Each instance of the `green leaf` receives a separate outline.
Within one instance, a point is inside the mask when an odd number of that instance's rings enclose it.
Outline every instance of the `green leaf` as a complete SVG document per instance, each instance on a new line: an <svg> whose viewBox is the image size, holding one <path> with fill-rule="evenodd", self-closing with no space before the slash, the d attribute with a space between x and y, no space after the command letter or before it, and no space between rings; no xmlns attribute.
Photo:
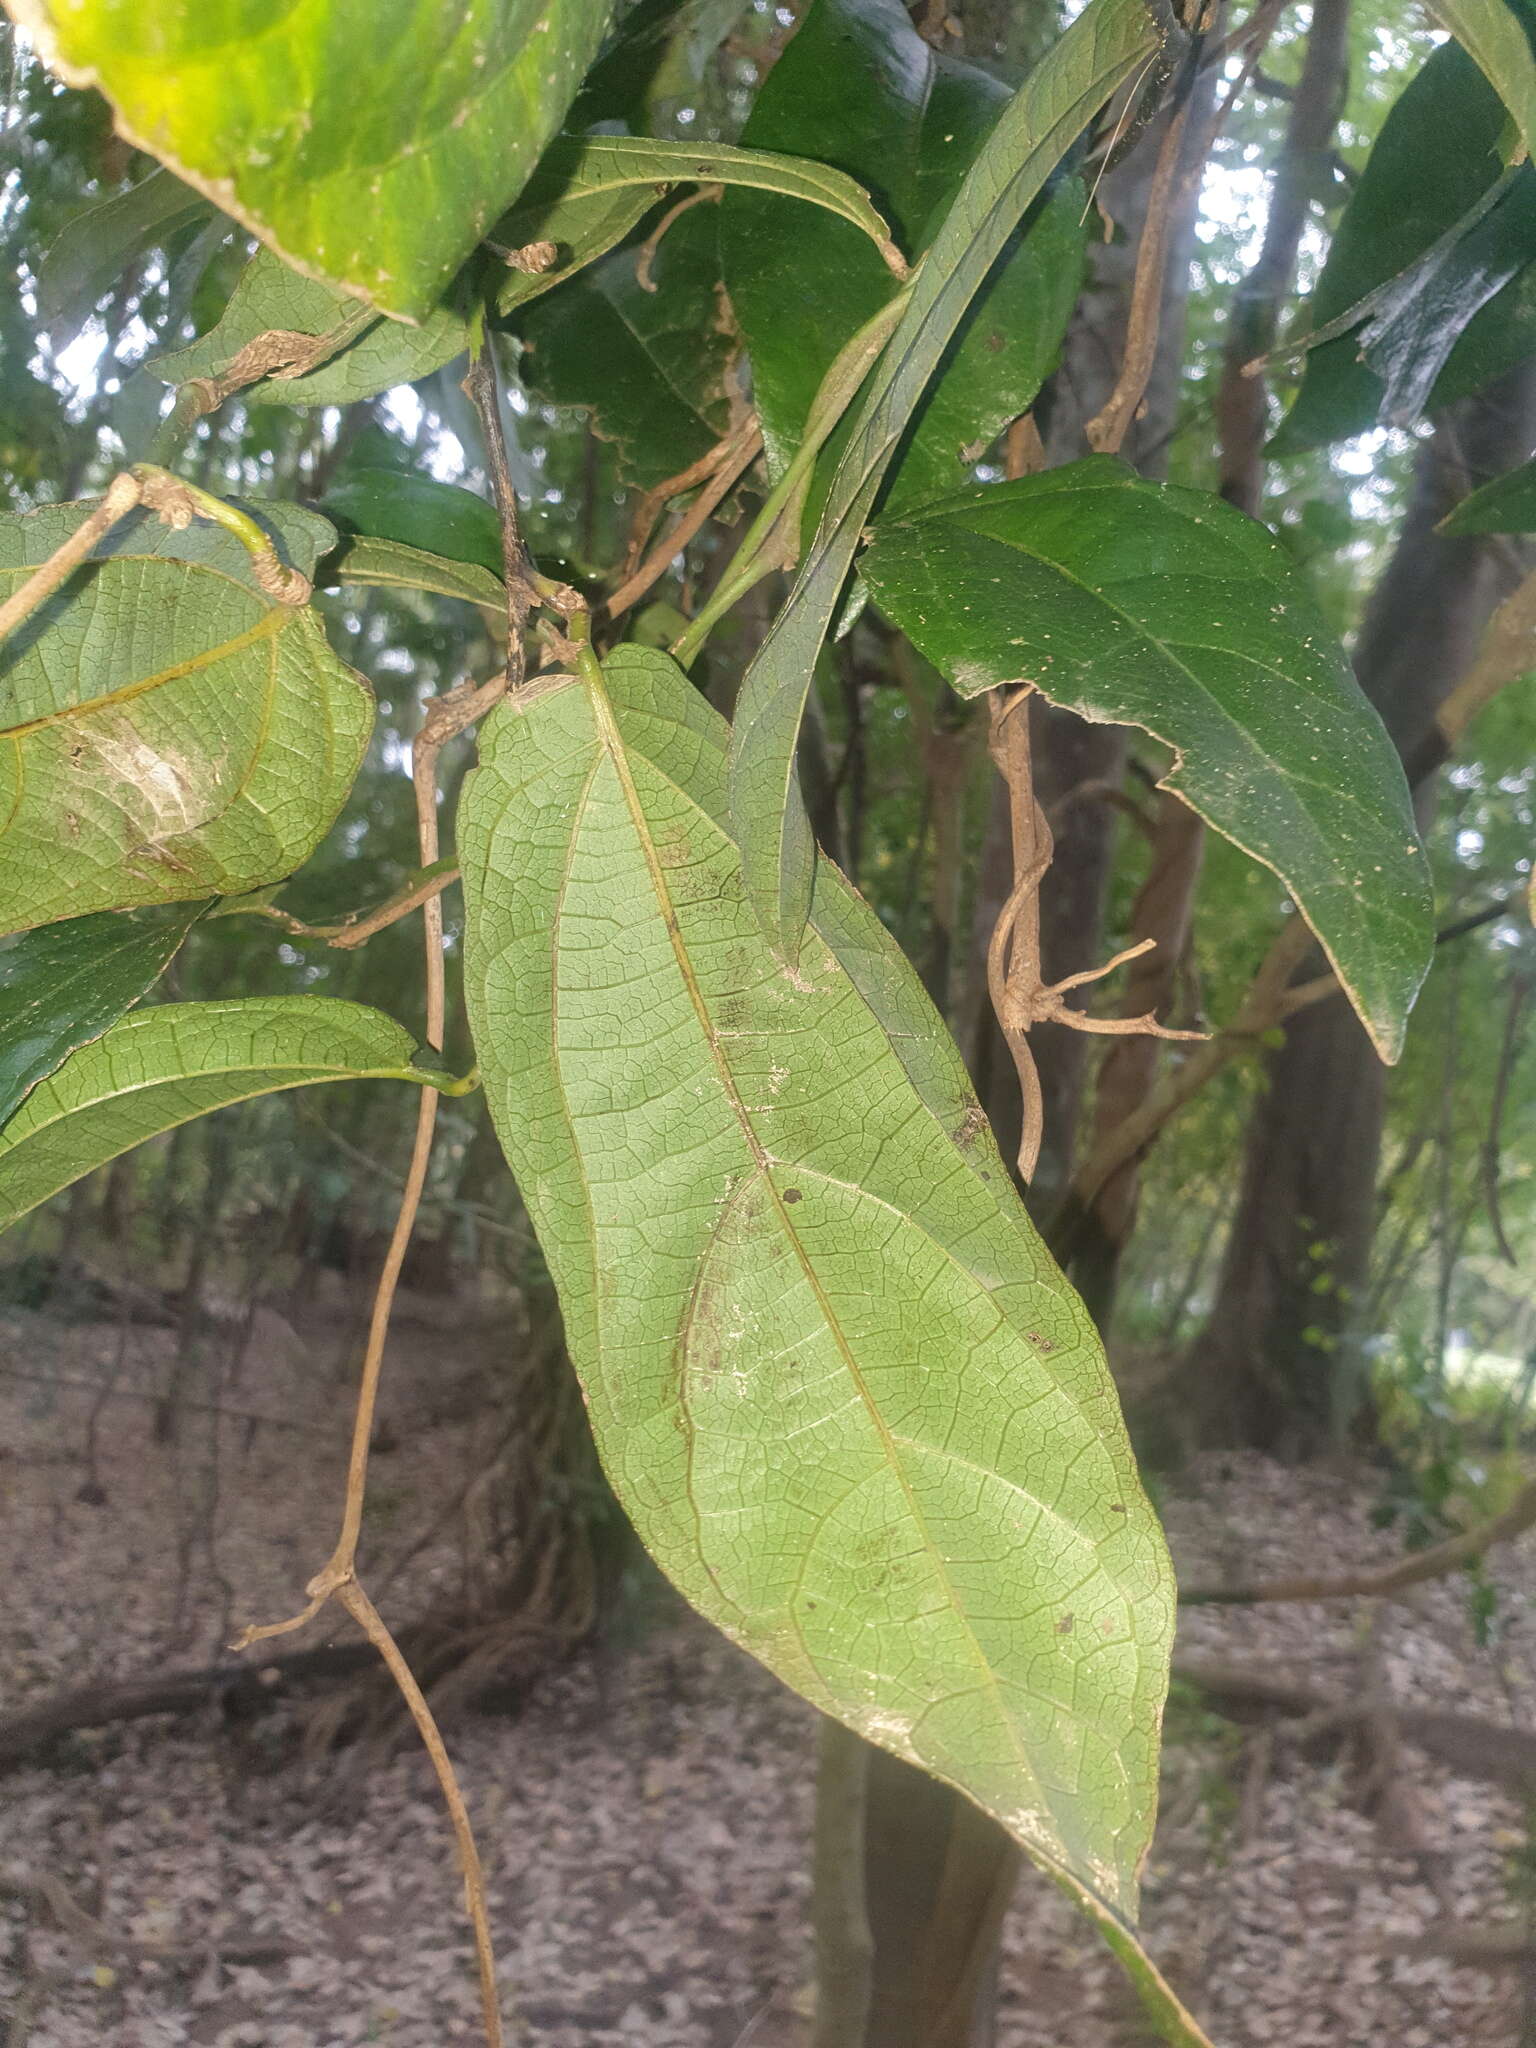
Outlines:
<svg viewBox="0 0 1536 2048"><path fill-rule="evenodd" d="M1536 66L1527 32L1517 14L1501 0L1429 0L1429 10L1468 52L1498 94L1514 122L1527 158L1536 153Z"/></svg>
<svg viewBox="0 0 1536 2048"><path fill-rule="evenodd" d="M1428 968L1433 942L1429 877L1399 759L1285 551L1264 528L1208 493L1145 481L1111 457L1093 457L1031 478L977 489L879 528L860 568L883 609L964 696L1022 681L1089 720L1137 725L1172 747L1179 758L1163 781L1218 830L1279 875L1320 940L1384 1061L1396 1060L1408 1011Z"/></svg>
<svg viewBox="0 0 1536 2048"><path fill-rule="evenodd" d="M819 869L813 937L792 973L763 944L725 827L725 727L663 655L624 647L598 672L536 684L490 719L459 813L466 902L465 991L491 1111L554 1276L599 1449L619 1497L656 1560L697 1608L803 1695L863 1735L961 1787L1125 1944L1155 1804L1157 1735L1173 1618L1172 1578L1156 1519L1143 1495L1092 1324L1028 1223L949 1039L894 941L829 863ZM1163 1986L1165 2023L1182 2016Z"/></svg>
<svg viewBox="0 0 1536 2048"><path fill-rule="evenodd" d="M910 249L926 248L968 167L1009 99L1005 86L970 65L933 53L896 0L815 0L755 100L744 138L775 151L830 160L882 194ZM893 294L893 278L867 247L835 219L814 219L771 195L727 193L720 229L727 281L753 363L754 392L773 474L782 474L798 445L818 386L842 345ZM907 503L953 490L968 480L964 451L983 445L1032 402L1057 352L1080 283L1086 211L1083 193L1066 185L986 284L930 398L919 412L891 487Z"/></svg>
<svg viewBox="0 0 1536 2048"><path fill-rule="evenodd" d="M553 403L590 409L596 433L617 443L622 475L637 488L650 488L704 456L723 436L731 423L727 376L736 339L723 316L713 207L699 206L681 216L662 239L650 268L653 291L639 282L636 249L619 249L518 313L518 327L525 345L521 372L528 386Z"/></svg>
<svg viewBox="0 0 1536 2048"><path fill-rule="evenodd" d="M899 323L870 377L817 531L788 599L746 674L736 717L732 769L732 813L750 892L764 930L788 959L797 951L812 875L811 839L794 784L795 745L810 677L885 470L973 297L1056 164L1113 92L1150 64L1159 47L1157 28L1141 0L1092 0L1026 79L979 151L914 280Z"/></svg>
<svg viewBox="0 0 1536 2048"><path fill-rule="evenodd" d="M323 566L321 581L328 587L349 584L398 589L411 589L493 608L501 617L506 613L506 593L502 581L477 564L452 561L397 542L361 536L345 540Z"/></svg>
<svg viewBox="0 0 1536 2048"><path fill-rule="evenodd" d="M208 200L159 167L131 187L83 211L68 222L46 252L37 276L37 313L56 351L71 340L97 305L119 283L128 259L150 246L163 246L177 231L213 213Z"/></svg>
<svg viewBox="0 0 1536 2048"><path fill-rule="evenodd" d="M608 23L610 0L462 0L452 7L422 6L415 0L334 0L275 8L267 0L43 0L7 0L50 66L74 85L98 87L114 105L120 130L251 228L280 255L306 271L406 319L427 316L487 227L511 203L556 129Z"/></svg>
<svg viewBox="0 0 1536 2048"><path fill-rule="evenodd" d="M1448 535L1488 533L1520 533L1536 531L1536 460L1524 463L1469 494L1439 524L1436 531Z"/></svg>
<svg viewBox="0 0 1536 2048"><path fill-rule="evenodd" d="M373 1078L436 1082L444 1078L413 1063L414 1041L405 1029L376 1010L340 999L306 996L162 1005L131 1013L93 1042L80 1047L30 1093L0 1133L0 1230L75 1180L143 1141L214 1109L277 1090L327 1081Z"/></svg>
<svg viewBox="0 0 1536 2048"><path fill-rule="evenodd" d="M26 1094L75 1049L102 1036L155 984L206 905L195 903L130 915L100 914L44 927L17 937L0 952L0 1127Z"/></svg>
<svg viewBox="0 0 1536 2048"><path fill-rule="evenodd" d="M393 541L461 563L480 565L500 581L503 561L499 519L493 506L468 490L416 474L378 468L356 468L328 491L320 509L344 531Z"/></svg>
<svg viewBox="0 0 1536 2048"><path fill-rule="evenodd" d="M1301 316L1305 332L1322 330L1416 265L1479 207L1501 175L1500 142L1506 120L1501 103L1466 52L1453 43L1436 50L1393 105L1332 239L1321 277ZM1366 431L1377 422L1382 403L1383 381L1359 356L1360 336L1346 332L1310 350L1300 391L1270 445L1276 454L1290 454ZM1536 292L1526 292L1524 276L1502 290L1472 318L1426 403L1435 410L1506 370L1536 346Z"/></svg>
<svg viewBox="0 0 1536 2048"><path fill-rule="evenodd" d="M881 217L860 185L833 168L759 150L640 137L599 135L561 137L550 147L514 210L493 230L495 245L516 250L541 242L556 244L557 262L545 272L513 272L497 297L502 312L543 293L620 242L675 184L687 183L753 187L825 209L870 239L887 271L904 276L906 267Z"/></svg>
<svg viewBox="0 0 1536 2048"><path fill-rule="evenodd" d="M1421 262L1387 288L1359 332L1357 344L1361 358L1383 381L1381 415L1389 425L1409 425L1423 412L1455 346L1480 311L1536 257L1536 169L1525 163L1510 178L1509 185L1466 231L1436 246Z"/></svg>
<svg viewBox="0 0 1536 2048"><path fill-rule="evenodd" d="M245 549L221 528L199 521L180 533L138 513L116 527L98 551L0 650L0 931L28 927L93 911L247 891L290 874L318 844L342 805L361 763L372 721L372 699L363 679L336 659L313 609L274 603L255 583ZM0 594L16 587L75 530L92 506L69 504L0 517ZM307 574L335 531L317 515L276 505L259 508L293 563Z"/></svg>
<svg viewBox="0 0 1536 2048"><path fill-rule="evenodd" d="M244 403L301 406L344 405L426 376L467 350L467 321L460 300L438 306L413 327L367 315L354 298L294 271L267 250L258 250L242 273L218 324L188 347L153 358L144 367L167 384L182 386L194 380L218 381L228 378L242 353L263 337L273 336L279 353L288 341L288 360L311 358L317 366L297 374L256 375L238 387Z"/></svg>

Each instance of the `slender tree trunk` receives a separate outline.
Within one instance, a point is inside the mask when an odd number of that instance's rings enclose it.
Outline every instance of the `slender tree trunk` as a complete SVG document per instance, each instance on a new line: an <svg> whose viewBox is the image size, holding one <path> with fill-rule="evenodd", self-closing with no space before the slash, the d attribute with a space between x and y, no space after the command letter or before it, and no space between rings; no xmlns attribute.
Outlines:
<svg viewBox="0 0 1536 2048"><path fill-rule="evenodd" d="M1338 996L1299 1013L1266 1063L1265 1087L1250 1119L1239 1200L1213 1310L1192 1357L1194 1427L1204 1441L1252 1444L1294 1458L1313 1455L1370 1426L1357 1310L1367 1278L1377 1218L1376 1181L1385 1108L1385 1073L1347 1002ZM1355 657L1356 674L1406 759L1422 748L1438 707L1469 663L1486 620L1519 571L1508 547L1437 535L1434 526L1469 487L1506 468L1536 437L1536 366L1528 366L1448 414L1421 453L1403 536L1370 602ZM1433 810L1433 777L1415 791L1422 824Z"/></svg>

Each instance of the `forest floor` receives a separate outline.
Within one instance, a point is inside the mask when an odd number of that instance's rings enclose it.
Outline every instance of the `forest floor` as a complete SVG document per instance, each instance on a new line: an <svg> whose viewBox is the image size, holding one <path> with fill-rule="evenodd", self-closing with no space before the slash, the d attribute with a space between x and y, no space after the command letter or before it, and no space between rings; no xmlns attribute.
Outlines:
<svg viewBox="0 0 1536 2048"><path fill-rule="evenodd" d="M450 1844L429 1768L413 1743L303 1757L264 1720L234 1725L210 1712L70 1736L47 1760L0 1776L0 1990L7 2048L352 2048L473 2048L478 2003ZM482 1841L506 1995L529 2048L795 2048L810 1974L806 1918L813 1714L674 1603L656 1600L645 1625L539 1680L514 1712L455 1716L449 1740ZM1280 1729L1235 1726L1178 1686L1170 1708L1161 1823L1145 1886L1145 1939L1222 2048L1514 2048L1536 2036L1520 1969L1482 1970L1434 1953L1424 1931L1449 1912L1475 1931L1531 1913L1536 1875L1519 1801L1405 1748L1391 1784L1374 1785L1349 1743L1296 1744ZM211 1662L234 1623L284 1614L331 1544L343 1453L349 1338L262 1312L241 1369L224 1373L217 1400L248 1412L215 1425L190 1410L178 1444L156 1445L141 1392L162 1384L173 1336L156 1328L58 1324L18 1312L0 1317L0 1711L11 1712L65 1685ZM1536 1726L1536 1547L1529 1538L1496 1555L1493 1645L1477 1641L1465 1580L1441 1581L1371 1610L1364 1602L1187 1612L1180 1646L1359 1693L1365 1668L1398 1699ZM401 1325L387 1419L399 1448L377 1460L367 1544L379 1584L404 1559L381 1605L402 1622L462 1572L464 1517L441 1519L484 1435L475 1392L504 1342L467 1325L444 1347L444 1310L427 1305ZM1374 1475L1292 1472L1249 1457L1202 1460L1165 1487L1161 1503L1181 1571L1203 1578L1390 1562L1400 1539L1371 1525ZM1111 1963L1064 1903L1030 1873L1008 1921L996 2048L1128 2048L1144 2039ZM115 1372L90 1472L81 1460L95 1384ZM61 1887L82 1917L67 1934L47 1898Z"/></svg>

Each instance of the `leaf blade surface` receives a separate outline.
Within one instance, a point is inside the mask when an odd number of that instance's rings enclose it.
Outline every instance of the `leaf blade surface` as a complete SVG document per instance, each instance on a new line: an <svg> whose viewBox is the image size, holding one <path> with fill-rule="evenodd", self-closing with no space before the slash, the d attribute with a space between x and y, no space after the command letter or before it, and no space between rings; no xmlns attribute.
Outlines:
<svg viewBox="0 0 1536 2048"><path fill-rule="evenodd" d="M239 541L201 521L179 533L137 513L114 529L98 551L0 650L0 930L15 930L95 911L247 891L287 876L313 850L339 810L361 763L372 721L372 696L362 678L337 659L312 608L278 605L257 586ZM63 505L0 518L0 587L14 588L89 514L90 505ZM260 508L296 566L311 574L318 549L335 538L329 522L291 508Z"/></svg>
<svg viewBox="0 0 1536 2048"><path fill-rule="evenodd" d="M1088 719L1137 725L1176 749L1179 759L1163 780L1217 829L1281 876L1327 951L1383 1059L1396 1059L1408 1010L1427 970L1433 942L1429 877L1397 755L1281 547L1265 529L1207 493L1149 482L1102 455L1011 483L982 487L881 525L861 567L880 605L964 695L1023 681Z"/></svg>
<svg viewBox="0 0 1536 2048"><path fill-rule="evenodd" d="M149 1138L216 1108L276 1090L331 1080L381 1078L429 1083L438 1077L412 1064L414 1041L404 1028L378 1011L339 998L305 996L159 1005L131 1013L93 1042L82 1046L34 1088L0 1132L0 1230L84 1174Z"/></svg>
<svg viewBox="0 0 1536 2048"><path fill-rule="evenodd" d="M1026 1220L950 1043L893 941L830 866L818 881L815 930L793 975L761 941L726 831L724 728L663 655L626 648L607 662L605 684L545 679L493 718L461 809L468 1001L490 1108L554 1274L604 1462L649 1548L694 1604L809 1698L870 1737L958 1784L1115 1927L1126 1927L1154 1800L1156 1736L1172 1613L1166 1554L1138 1482L1092 1326Z"/></svg>

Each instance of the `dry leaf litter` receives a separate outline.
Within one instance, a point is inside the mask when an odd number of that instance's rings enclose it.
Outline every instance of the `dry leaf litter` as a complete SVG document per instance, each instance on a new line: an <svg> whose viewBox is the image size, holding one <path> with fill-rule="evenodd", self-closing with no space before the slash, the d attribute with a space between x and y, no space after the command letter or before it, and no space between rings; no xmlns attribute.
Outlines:
<svg viewBox="0 0 1536 2048"><path fill-rule="evenodd" d="M386 1755L345 1748L308 1761L274 1745L266 1721L226 1726L213 1708L192 1718L134 1723L70 1737L50 1761L0 1777L0 1983L11 2048L354 2048L446 2048L479 2040L474 1976L449 1839L428 1766L408 1737ZM800 2048L810 1966L807 1878L813 1717L805 1706L678 1606L662 1601L644 1625L544 1677L506 1714L458 1714L448 1732L486 1860L507 2012L541 2048ZM346 1357L264 1309L217 1397L237 1418L189 1414L174 1446L152 1442L150 1403L127 1397L165 1384L172 1333L110 1324L64 1327L18 1312L0 1326L0 1398L0 1710L11 1713L61 1687L212 1662L232 1624L286 1613L333 1538L347 1416ZM1404 1749L1422 1835L1408 1852L1362 1807L1360 1762L1335 1743L1303 1750L1222 1719L1184 1690L1170 1708L1162 1822L1144 1886L1146 1942L1222 2048L1509 2048L1531 2037L1528 1974L1472 1968L1426 1951L1421 1935L1448 1907L1471 1929L1508 1925L1532 1910L1520 1881L1526 1816L1507 1794ZM1365 1602L1188 1611L1180 1646L1358 1693L1367 1642L1396 1697L1529 1727L1536 1704L1532 1542L1498 1553L1495 1644L1478 1645L1462 1578L1429 1585L1376 1612ZM484 1438L477 1398L505 1340L471 1328L453 1337L464 1398L443 1394L441 1308L399 1332L386 1419L400 1448L377 1460L365 1551L380 1573L404 1557L383 1605L398 1626L456 1580L463 1531L436 1527ZM1181 1571L1201 1579L1391 1562L1400 1539L1371 1525L1372 1476L1290 1472L1246 1455L1200 1461L1162 1503ZM996 2048L1129 2048L1148 2039L1115 1969L1063 1901L1029 1873L1008 1922ZM39 1902L38 1883L61 1885L95 1930L66 1935ZM80 1462L95 1387L109 1377L93 1475ZM147 1957L131 1944L169 1944L172 1958ZM299 1641L345 1640L341 1622ZM81 1500L83 1475L107 1497Z"/></svg>

